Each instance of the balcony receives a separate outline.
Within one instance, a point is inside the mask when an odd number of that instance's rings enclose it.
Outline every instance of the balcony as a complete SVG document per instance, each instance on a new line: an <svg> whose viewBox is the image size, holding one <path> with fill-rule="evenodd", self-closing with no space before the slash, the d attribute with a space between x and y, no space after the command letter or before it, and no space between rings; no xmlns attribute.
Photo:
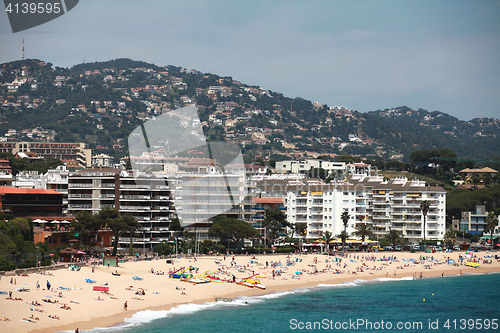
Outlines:
<svg viewBox="0 0 500 333"><path fill-rule="evenodd" d="M101 183L99 186L99 188L115 188L115 184L113 183Z"/></svg>
<svg viewBox="0 0 500 333"><path fill-rule="evenodd" d="M69 204L68 207L69 210L74 209L87 209L92 208L92 205L90 204Z"/></svg>
<svg viewBox="0 0 500 333"><path fill-rule="evenodd" d="M122 206L121 205L120 210L127 211L149 211L152 209L148 206Z"/></svg>
<svg viewBox="0 0 500 333"><path fill-rule="evenodd" d="M84 184L78 183L69 183L68 186L68 188L92 188L92 184L82 183Z"/></svg>
<svg viewBox="0 0 500 333"><path fill-rule="evenodd" d="M122 195L121 194L120 199L129 200L150 200L151 198L150 196L144 195ZM112 196L114 196L113 194Z"/></svg>
<svg viewBox="0 0 500 333"><path fill-rule="evenodd" d="M68 194L68 198L92 198L92 195L90 194Z"/></svg>
<svg viewBox="0 0 500 333"><path fill-rule="evenodd" d="M122 184L120 187L120 189L126 189L143 190L150 190L151 188L151 186L145 185L127 184Z"/></svg>

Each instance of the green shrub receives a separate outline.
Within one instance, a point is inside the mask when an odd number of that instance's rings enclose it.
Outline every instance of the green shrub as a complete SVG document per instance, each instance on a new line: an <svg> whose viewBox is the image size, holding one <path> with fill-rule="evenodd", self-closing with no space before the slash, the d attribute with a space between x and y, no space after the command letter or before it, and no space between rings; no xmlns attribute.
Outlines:
<svg viewBox="0 0 500 333"><path fill-rule="evenodd" d="M165 242L161 242L163 243L158 244L154 247L154 251L158 253L158 255L168 255L173 253L173 250L171 246Z"/></svg>
<svg viewBox="0 0 500 333"><path fill-rule="evenodd" d="M11 263L2 255L0 255L0 271L9 271L15 269L15 266Z"/></svg>

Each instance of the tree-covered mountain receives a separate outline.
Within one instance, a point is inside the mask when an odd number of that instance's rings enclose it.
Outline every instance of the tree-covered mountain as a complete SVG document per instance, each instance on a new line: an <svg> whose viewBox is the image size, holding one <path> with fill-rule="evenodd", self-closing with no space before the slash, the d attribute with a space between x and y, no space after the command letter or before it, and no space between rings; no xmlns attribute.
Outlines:
<svg viewBox="0 0 500 333"><path fill-rule="evenodd" d="M500 120L480 118L464 121L437 111L415 110L405 106L362 113L342 107L324 105L301 98L289 98L280 93L241 83L234 79L173 66L159 66L129 59L116 59L110 61L80 64L70 68L60 68L39 60L17 61L0 65L0 97L2 101L0 112L0 135L5 140L36 140L66 142L86 142L96 153L105 153L118 157L127 155L127 136L139 124L165 112L190 104L196 104L205 135L209 140L237 142L241 145L247 161L257 158L292 158L332 154L348 154L380 159L398 158L409 162L411 153L418 150L451 148L460 158L494 158L500 154Z"/></svg>

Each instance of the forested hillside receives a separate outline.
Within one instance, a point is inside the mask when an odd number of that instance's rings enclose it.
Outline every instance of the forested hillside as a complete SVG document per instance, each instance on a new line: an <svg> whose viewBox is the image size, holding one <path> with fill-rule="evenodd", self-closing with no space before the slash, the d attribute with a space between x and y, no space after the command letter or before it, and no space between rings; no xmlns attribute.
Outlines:
<svg viewBox="0 0 500 333"><path fill-rule="evenodd" d="M495 119L475 119L465 122L446 114L402 106L364 113L360 113L347 107L330 106L300 98L289 98L278 92L247 85L234 79L173 66L159 66L129 59L118 59L104 62L80 64L69 69L57 67L39 60L17 61L0 65L0 98L2 102L0 113L0 137L4 140L35 140L65 142L86 142L95 154L106 153L116 157L127 156L127 135L139 124L165 112L190 104L196 104L205 135L209 140L232 141L241 145L248 162L257 157L281 159L323 155L348 154L382 160L397 159L409 162L411 153L418 150L451 148L460 158L494 158L500 156L500 122Z"/></svg>

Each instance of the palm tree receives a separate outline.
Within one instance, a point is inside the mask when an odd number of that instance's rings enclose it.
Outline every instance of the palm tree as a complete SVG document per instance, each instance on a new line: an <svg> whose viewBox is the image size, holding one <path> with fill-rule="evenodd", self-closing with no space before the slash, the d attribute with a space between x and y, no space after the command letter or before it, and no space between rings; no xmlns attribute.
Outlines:
<svg viewBox="0 0 500 333"><path fill-rule="evenodd" d="M329 243L333 238L333 236L331 232L330 231L326 231L323 233L323 237L325 241L325 243L327 247L327 254L329 251Z"/></svg>
<svg viewBox="0 0 500 333"><path fill-rule="evenodd" d="M389 234L386 236L386 240L390 241L393 246L393 249L395 249L395 244L401 242L402 240L402 232L397 230L390 230Z"/></svg>
<svg viewBox="0 0 500 333"><path fill-rule="evenodd" d="M497 215L493 212L488 213L487 222L486 228L490 231L490 249L493 250L493 234L495 229L498 225L498 219Z"/></svg>
<svg viewBox="0 0 500 333"><path fill-rule="evenodd" d="M305 237L307 234L307 223L295 223L294 225L295 231L298 235L302 237L302 242L304 242ZM302 244L299 244L299 250L301 254L302 252Z"/></svg>
<svg viewBox="0 0 500 333"><path fill-rule="evenodd" d="M336 238L341 238L342 242L342 250L345 251L345 244L346 240L349 236L349 234L344 230L345 231L341 231L340 234L336 235Z"/></svg>
<svg viewBox="0 0 500 333"><path fill-rule="evenodd" d="M448 247L452 247L456 240L456 235L455 231L451 230L450 230L446 232L445 236L444 241L447 246Z"/></svg>
<svg viewBox="0 0 500 333"><path fill-rule="evenodd" d="M357 236L362 238L362 242L364 242L366 237L368 237L372 235L373 233L370 226L366 223L361 223L355 226L356 231L353 232L353 235Z"/></svg>
<svg viewBox="0 0 500 333"><path fill-rule="evenodd" d="M346 230L348 222L350 218L348 211L343 211L341 215L341 219L343 223L344 227L344 235L347 235L347 231ZM343 251L345 248L345 238L348 238L346 237L342 239L342 243Z"/></svg>
<svg viewBox="0 0 500 333"><path fill-rule="evenodd" d="M355 230L356 229L352 234L358 237L361 237L363 243L365 242L366 237L368 237L372 235L374 233L371 231L371 227L366 223L360 223L355 226ZM364 249L365 244L363 244L362 245Z"/></svg>
<svg viewBox="0 0 500 333"><path fill-rule="evenodd" d="M470 177L469 179L471 183L472 182L474 186L474 188L477 188L477 186L480 182L481 180L481 176L477 173L473 173Z"/></svg>
<svg viewBox="0 0 500 333"><path fill-rule="evenodd" d="M423 234L424 246L424 250L425 252L426 240L426 217L428 212L430 208L430 202L427 200L423 200L422 202L421 200L420 208L422 212L423 218Z"/></svg>
<svg viewBox="0 0 500 333"><path fill-rule="evenodd" d="M490 173L484 173L481 177L481 179L485 185L486 186L490 186L493 181L493 179Z"/></svg>

